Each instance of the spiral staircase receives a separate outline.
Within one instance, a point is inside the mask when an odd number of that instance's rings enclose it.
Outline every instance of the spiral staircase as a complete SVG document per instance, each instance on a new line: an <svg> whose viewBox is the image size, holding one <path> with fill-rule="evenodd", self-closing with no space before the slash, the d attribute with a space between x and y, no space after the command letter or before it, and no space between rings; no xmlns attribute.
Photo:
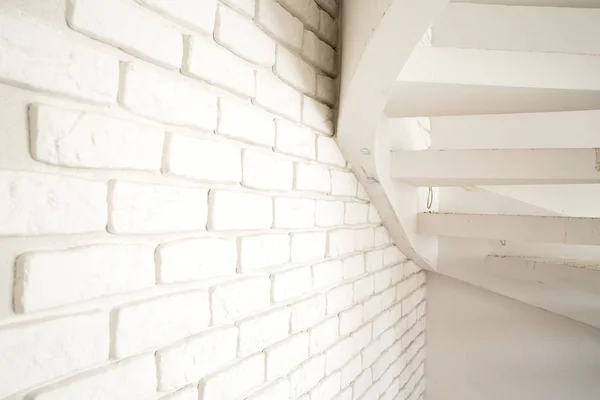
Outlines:
<svg viewBox="0 0 600 400"><path fill-rule="evenodd" d="M596 327L600 328L600 0L482 0L455 2L444 0L345 0L343 12L344 19L341 99L338 124L338 143L350 161L400 249L420 266L432 272L446 275Z"/></svg>

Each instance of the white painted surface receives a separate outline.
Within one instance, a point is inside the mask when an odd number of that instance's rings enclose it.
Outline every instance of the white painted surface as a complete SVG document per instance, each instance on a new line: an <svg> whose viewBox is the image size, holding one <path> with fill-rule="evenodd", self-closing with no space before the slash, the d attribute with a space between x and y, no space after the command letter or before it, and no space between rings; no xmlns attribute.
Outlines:
<svg viewBox="0 0 600 400"><path fill-rule="evenodd" d="M368 347L374 370L389 372L371 377L373 385L364 388L370 396L397 394L402 387L421 395L424 357L424 272L404 261L333 138L333 109L337 107L338 0L267 1L233 0L112 0L100 7L89 0L7 1L0 2L0 135L3 145L0 156L0 399L176 400L223 400L287 398L331 398L350 395L358 374L341 384L342 369ZM352 308L359 310L359 324L340 335L338 314ZM344 260L349 257L357 261L350 274L344 275ZM364 268L365 254L370 254L369 270Z"/></svg>
<svg viewBox="0 0 600 400"><path fill-rule="evenodd" d="M391 153L391 176L415 186L453 186L486 185L553 184L570 183L598 183L600 179L600 162L597 158L599 153L594 149L490 149L480 150L470 149L468 150L434 150L412 151L395 151Z"/></svg>
<svg viewBox="0 0 600 400"><path fill-rule="evenodd" d="M600 242L600 218L583 218L552 216L515 215L473 214L445 213L419 213L418 218L418 229L420 233L442 236L478 239L516 240L517 241L555 243L598 246Z"/></svg>
<svg viewBox="0 0 600 400"><path fill-rule="evenodd" d="M600 90L600 78L596 72L600 67L600 58L590 55L580 55L556 53L508 51L495 50L430 47L416 47L398 77L398 81L411 82L428 82L432 83L476 85L572 90Z"/></svg>
<svg viewBox="0 0 600 400"><path fill-rule="evenodd" d="M426 364L427 400L445 399L450 400L508 399L523 400L560 400L571 398L586 400L596 400L600 387L597 377L600 372L600 331L573 321L451 279L432 274L428 284L427 329L428 358Z"/></svg>
<svg viewBox="0 0 600 400"><path fill-rule="evenodd" d="M600 136L596 133L600 125L600 111L572 111L545 113L531 113L437 117L431 117L431 149L506 149L581 148L600 148Z"/></svg>
<svg viewBox="0 0 600 400"><path fill-rule="evenodd" d="M451 3L434 23L432 46L449 47L525 51L566 53L575 54L600 54L600 45L595 39L600 33L600 9L571 8L561 7L535 7L456 3Z"/></svg>

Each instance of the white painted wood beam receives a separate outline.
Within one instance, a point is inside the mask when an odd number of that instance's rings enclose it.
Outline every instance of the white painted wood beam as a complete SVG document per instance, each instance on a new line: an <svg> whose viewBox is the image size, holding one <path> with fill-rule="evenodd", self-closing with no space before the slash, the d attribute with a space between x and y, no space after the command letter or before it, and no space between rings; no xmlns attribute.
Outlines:
<svg viewBox="0 0 600 400"><path fill-rule="evenodd" d="M490 255L485 258L484 267L491 274L523 282L556 287L566 286L570 288L595 294L600 294L600 261L566 260Z"/></svg>
<svg viewBox="0 0 600 400"><path fill-rule="evenodd" d="M600 109L589 111L574 111L560 112L481 115L437 117L431 118L431 129L430 133L432 149L527 149L550 148L600 148Z"/></svg>
<svg viewBox="0 0 600 400"><path fill-rule="evenodd" d="M595 110L600 109L600 91L595 91L510 87L463 84L456 84L428 82L409 82L399 81L394 84L389 95L385 111L389 117L414 117L489 114L524 113L588 110Z"/></svg>
<svg viewBox="0 0 600 400"><path fill-rule="evenodd" d="M434 24L432 45L438 47L449 47L537 52L552 52L576 54L600 54L600 9L556 7L507 6L486 4L450 3Z"/></svg>
<svg viewBox="0 0 600 400"><path fill-rule="evenodd" d="M414 151L393 151L391 157L391 170L392 177L416 186L458 186L481 185L512 185L529 184L596 183L600 182L596 149L528 149L526 150L436 150Z"/></svg>
<svg viewBox="0 0 600 400"><path fill-rule="evenodd" d="M586 55L582 55L473 49L429 47L416 47L398 77L398 81L417 82L426 82L454 84L496 86L576 90L600 90L600 57Z"/></svg>
<svg viewBox="0 0 600 400"><path fill-rule="evenodd" d="M422 234L473 239L500 240L509 240L531 242L558 243L582 245L600 246L600 218L581 218L550 216L466 214L450 213L420 213L417 218L417 231Z"/></svg>

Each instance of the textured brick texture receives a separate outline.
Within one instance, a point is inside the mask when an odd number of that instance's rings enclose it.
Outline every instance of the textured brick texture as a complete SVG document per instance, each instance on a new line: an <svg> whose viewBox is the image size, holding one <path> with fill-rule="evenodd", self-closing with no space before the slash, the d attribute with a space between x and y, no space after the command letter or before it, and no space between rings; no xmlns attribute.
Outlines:
<svg viewBox="0 0 600 400"><path fill-rule="evenodd" d="M0 1L0 134L4 145L0 151L0 399L21 400L395 400L420 400L424 392L425 274L398 250L334 140L339 50L339 0L53 0L51 6L41 1Z"/></svg>

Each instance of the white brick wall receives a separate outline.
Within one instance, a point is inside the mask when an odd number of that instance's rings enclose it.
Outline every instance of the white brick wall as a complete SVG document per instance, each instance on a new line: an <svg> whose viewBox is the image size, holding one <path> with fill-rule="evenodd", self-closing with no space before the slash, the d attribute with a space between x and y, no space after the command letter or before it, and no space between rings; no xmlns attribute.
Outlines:
<svg viewBox="0 0 600 400"><path fill-rule="evenodd" d="M43 400L84 399L145 400L317 400L419 399L424 390L425 274L399 252L335 142L333 112L337 104L338 0L109 0L55 0L56 7L12 1L0 8L0 98L8 100L4 123L7 144L0 158L16 164L0 171L0 278L0 325L0 398Z"/></svg>

